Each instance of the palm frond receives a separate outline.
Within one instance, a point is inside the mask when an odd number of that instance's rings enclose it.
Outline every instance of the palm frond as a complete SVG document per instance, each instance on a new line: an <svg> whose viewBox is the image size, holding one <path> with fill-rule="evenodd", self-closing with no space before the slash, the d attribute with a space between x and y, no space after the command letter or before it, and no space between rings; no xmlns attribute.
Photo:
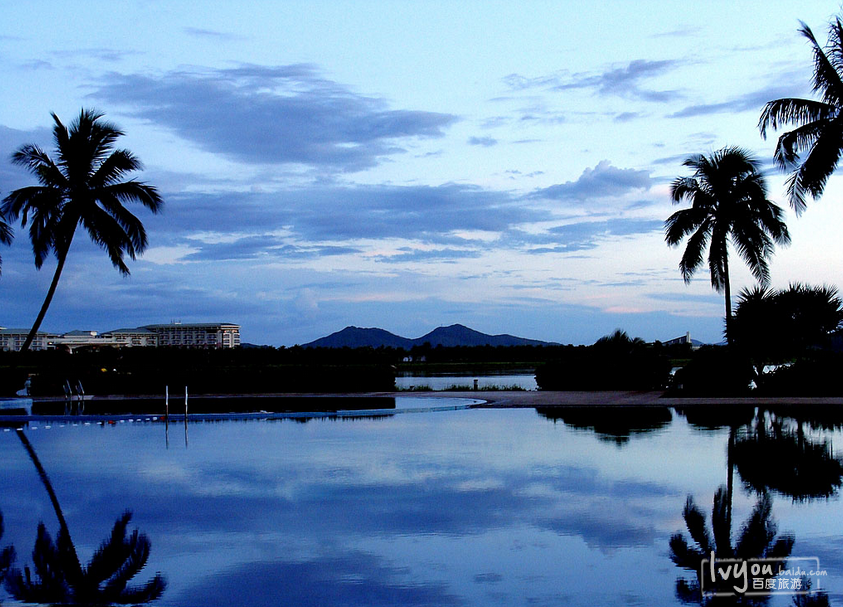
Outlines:
<svg viewBox="0 0 843 607"><path fill-rule="evenodd" d="M828 120L837 116L839 112L834 106L822 101L797 98L784 98L767 102L762 110L758 125L762 138L766 139L768 129L777 130L782 127L793 124L801 125Z"/></svg>

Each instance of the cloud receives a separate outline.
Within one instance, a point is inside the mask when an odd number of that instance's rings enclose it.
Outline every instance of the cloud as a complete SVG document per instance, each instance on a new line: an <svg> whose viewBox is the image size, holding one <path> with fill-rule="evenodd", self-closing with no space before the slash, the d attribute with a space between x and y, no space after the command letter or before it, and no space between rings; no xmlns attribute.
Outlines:
<svg viewBox="0 0 843 607"><path fill-rule="evenodd" d="M253 236L283 229L304 242L340 241L354 239L404 238L442 244L466 241L453 236L453 231L470 230L501 232L523 223L548 220L552 218L549 212L531 208L524 200L509 193L460 184L446 184L439 186L406 186L372 185L345 186L317 185L271 193L235 192L220 194L180 194L167 197L166 217L148 217L147 230L171 240L158 245L174 246L172 239L200 232L221 232ZM235 248L275 246L275 241L243 240Z"/></svg>
<svg viewBox="0 0 843 607"><path fill-rule="evenodd" d="M613 167L609 160L602 160L593 168L586 168L576 181L570 181L538 190L532 193L530 197L560 200L574 200L581 201L595 198L616 197L635 191L647 190L653 183L647 170L623 169Z"/></svg>
<svg viewBox="0 0 843 607"><path fill-rule="evenodd" d="M767 102L780 98L797 97L807 92L807 87L794 87L791 83L795 80L785 79L789 84L785 85L777 84L765 87L726 101L714 103L690 105L676 112L667 115L671 118L684 118L724 113L733 113L749 111L760 113Z"/></svg>
<svg viewBox="0 0 843 607"><path fill-rule="evenodd" d="M357 94L345 86L321 77L313 65L263 66L246 64L236 68L174 71L158 75L108 74L91 96L128 109L130 113L165 127L206 150L243 162L254 164L298 164L355 172L376 165L385 158L406 151L399 144L404 138L441 138L445 129L457 120L454 115L432 112L389 109L384 100Z"/></svg>
<svg viewBox="0 0 843 607"><path fill-rule="evenodd" d="M310 259L320 257L359 253L361 249L344 246L302 246L290 243L285 239L277 236L260 234L242 237L231 242L209 243L197 242L193 239L188 239L198 250L182 257L179 261L226 261L275 257L290 259Z"/></svg>
<svg viewBox="0 0 843 607"><path fill-rule="evenodd" d="M246 607L285 604L302 606L347 605L395 606L463 605L464 601L449 591L445 584L425 580L419 583L409 568L393 566L380 557L366 552L350 550L336 550L329 554L298 561L277 560L247 563L233 569L197 581L195 585L187 589L179 599L184 602L211 606L230 604L230 597L237 597L237 603Z"/></svg>
<svg viewBox="0 0 843 607"><path fill-rule="evenodd" d="M207 39L210 41L224 41L241 40L242 36L235 35L230 33L222 32L208 29L192 27L184 27L183 31L190 36Z"/></svg>
<svg viewBox="0 0 843 607"><path fill-rule="evenodd" d="M639 99L646 101L664 103L678 98L680 93L670 90L660 91L643 88L642 81L663 75L680 65L681 61L673 60L650 61L646 60L634 60L624 65L613 67L600 72L568 74L564 72L541 77L529 78L514 73L504 78L505 84L514 90L522 90L536 88L554 91L561 91L575 89L589 89L600 95Z"/></svg>
<svg viewBox="0 0 843 607"><path fill-rule="evenodd" d="M477 145L485 147L490 147L495 145L499 142L497 140L491 137L486 136L484 137L471 137L467 140L469 145Z"/></svg>
<svg viewBox="0 0 843 607"><path fill-rule="evenodd" d="M142 54L140 51L99 47L97 48L85 48L69 50L53 51L52 54L57 57L62 58L76 59L77 58L90 59L113 63L119 62L130 56Z"/></svg>
<svg viewBox="0 0 843 607"><path fill-rule="evenodd" d="M616 122L622 123L631 121L639 118L643 115L638 112L624 112L616 115L613 119Z"/></svg>
<svg viewBox="0 0 843 607"><path fill-rule="evenodd" d="M403 248L401 254L378 256L375 261L391 263L400 263L422 261L438 261L454 263L458 259L477 258L481 256L481 252L476 250L456 249L449 248L445 249L419 250L415 249Z"/></svg>
<svg viewBox="0 0 843 607"><path fill-rule="evenodd" d="M527 244L551 245L527 249L530 254L561 253L567 253L593 249L597 247L601 240L611 237L619 237L656 232L660 232L663 228L663 222L659 220L631 219L620 218L601 221L591 221L568 224L551 228L544 233L539 235L521 236Z"/></svg>

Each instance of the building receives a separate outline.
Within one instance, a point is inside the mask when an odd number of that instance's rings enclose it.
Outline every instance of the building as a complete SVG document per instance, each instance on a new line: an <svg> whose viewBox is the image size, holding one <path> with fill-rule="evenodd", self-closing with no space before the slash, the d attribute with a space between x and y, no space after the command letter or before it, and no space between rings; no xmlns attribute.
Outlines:
<svg viewBox="0 0 843 607"><path fill-rule="evenodd" d="M61 334L38 332L29 349L33 350L64 349L71 351L84 347L92 348L103 347L174 347L212 349L234 348L240 346L240 326L232 323L177 323L151 325L135 328L124 328L101 333L89 330L82 331L76 330ZM29 329L8 329L0 327L0 350L19 351L28 335Z"/></svg>
<svg viewBox="0 0 843 607"><path fill-rule="evenodd" d="M112 343L115 347L154 347L158 345L158 337L156 333L146 328L124 328L106 332L101 335L104 338L110 339Z"/></svg>
<svg viewBox="0 0 843 607"><path fill-rule="evenodd" d="M11 329L0 326L0 350L10 351L17 351L21 349L29 333L30 329ZM51 342L59 335L39 331L36 334L30 347L30 350L44 350L52 348Z"/></svg>
<svg viewBox="0 0 843 607"><path fill-rule="evenodd" d="M239 325L228 323L172 323L159 325L148 325L140 328L149 330L157 336L158 346L170 346L194 348L232 348L240 346L240 329Z"/></svg>

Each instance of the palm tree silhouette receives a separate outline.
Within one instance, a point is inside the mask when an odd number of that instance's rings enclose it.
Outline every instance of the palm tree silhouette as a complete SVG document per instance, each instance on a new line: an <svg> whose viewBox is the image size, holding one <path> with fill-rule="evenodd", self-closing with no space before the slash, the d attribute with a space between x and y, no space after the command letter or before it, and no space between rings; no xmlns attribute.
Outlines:
<svg viewBox="0 0 843 607"><path fill-rule="evenodd" d="M689 283L696 270L703 264L706 246L712 287L725 295L726 319L726 338L730 340L729 330L732 316L729 270L729 244L730 240L760 284L769 283L768 260L776 244L787 245L791 239L782 217L783 210L768 199L766 183L757 160L739 147L726 147L708 156L698 155L690 157L682 164L694 170L693 176L676 178L670 192L675 205L687 199L692 207L677 211L665 221L665 239L668 245L676 246L687 236L687 244L679 265L684 281Z"/></svg>
<svg viewBox="0 0 843 607"><path fill-rule="evenodd" d="M760 493L773 491L789 497L795 502L817 499L826 499L836 494L843 485L843 460L834 456L831 443L827 440L812 440L805 432L805 422L797 419L789 419L796 424L786 424L787 418L768 413L759 415L750 425L745 427L739 432L733 448L733 456L737 470L747 489Z"/></svg>
<svg viewBox="0 0 843 607"><path fill-rule="evenodd" d="M44 525L40 522L33 554L35 580L28 566L22 571L13 568L7 575L7 589L14 598L23 602L87 605L141 604L160 598L166 587L166 582L159 572L152 579L140 586L129 586L128 582L145 567L150 553L150 542L145 534L141 534L136 530L127 536L127 528L132 512L126 511L115 523L109 538L103 542L86 566L81 565L72 542L64 527L60 529L55 543Z"/></svg>
<svg viewBox="0 0 843 607"><path fill-rule="evenodd" d="M798 216L806 207L805 199L808 194L815 200L821 196L827 181L836 168L843 149L843 25L838 17L830 25L827 46L824 50L806 23L801 23L800 33L810 41L814 56L813 91L819 94L820 100L784 98L768 102L762 111L758 124L762 137L766 138L768 128L776 129L788 125L798 125L792 130L784 133L779 137L774 154L775 160L780 168L791 173L787 181L787 190L790 203ZM799 155L806 150L807 154L803 159Z"/></svg>
<svg viewBox="0 0 843 607"><path fill-rule="evenodd" d="M720 559L735 559L786 558L791 554L794 538L790 536L777 537L777 528L771 517L772 501L767 493L760 497L749 518L744 524L733 547L731 535L731 510L730 497L726 487L720 486L714 497L710 531L706 524L705 515L695 503L692 496L688 496L683 512L683 517L693 545L688 542L681 532L676 533L669 539L670 559L678 566L695 572L697 578L690 582L683 578L677 579L676 596L684 603L717 604L758 604L766 602L768 596L755 597L737 596L724 601L719 597L702 594L700 575L703 559L710 559L712 551ZM724 592L733 590L734 581L713 585L706 584L706 591L711 590Z"/></svg>
<svg viewBox="0 0 843 607"><path fill-rule="evenodd" d="M166 581L159 572L147 583L139 586L129 586L129 582L145 567L149 557L151 544L147 536L135 530L127 536L127 527L133 513L126 511L115 523L109 538L103 542L86 566L82 566L53 486L34 449L22 430L18 430L17 434L36 468L48 494L59 522L59 531L55 543L43 523L39 523L36 541L33 553L34 579L28 565L22 572L15 567L6 574L6 587L10 594L18 600L25 602L85 605L141 604L160 598L166 588Z"/></svg>
<svg viewBox="0 0 843 607"><path fill-rule="evenodd" d="M147 247L147 236L141 221L124 207L125 202L138 202L154 213L160 212L163 202L155 188L134 180L122 181L124 175L142 168L140 161L127 149L114 150L114 143L124 133L111 124L100 120L104 116L96 111L82 109L77 119L67 129L55 113L51 114L54 121L53 133L56 150L56 161L34 144L23 145L12 157L12 163L25 167L38 178L40 185L21 188L13 191L4 198L0 207L0 213L11 221L21 218L21 226L29 225L29 233L33 248L36 267L40 269L46 257L54 253L58 263L44 303L21 350L28 350L53 298L77 227L83 226L93 241L107 252L114 266L125 276L130 273L124 261L124 254L133 259Z"/></svg>
<svg viewBox="0 0 843 607"><path fill-rule="evenodd" d="M0 579L4 579L15 557L15 552L13 546L9 546L0 551ZM2 512L0 512L0 538L1 540L4 532L4 525Z"/></svg>
<svg viewBox="0 0 843 607"><path fill-rule="evenodd" d="M13 235L12 231L10 227L3 219L2 215L0 215L0 243L8 245L11 244ZM2 258L0 258L0 268L2 268Z"/></svg>

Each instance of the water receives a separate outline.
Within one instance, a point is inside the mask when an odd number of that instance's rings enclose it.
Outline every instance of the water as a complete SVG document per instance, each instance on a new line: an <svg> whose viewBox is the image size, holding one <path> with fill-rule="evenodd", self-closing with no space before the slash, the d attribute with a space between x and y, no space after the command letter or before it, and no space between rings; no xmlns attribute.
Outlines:
<svg viewBox="0 0 843 607"><path fill-rule="evenodd" d="M742 456L734 474L733 541L758 500L747 484L763 482L754 463L769 457L770 481L783 491L773 492L772 515L780 533L794 536L793 556L816 556L829 575L820 582L837 605L843 600L843 558L840 553L843 512L835 486L830 497L790 497L787 469L765 441L782 439L789 417L778 433L747 433L746 418L686 417L672 409L574 409L551 411L470 409L368 418L206 422L184 425L149 422L99 424L37 423L24 431L56 494L80 560L86 563L126 509L134 512L128 530L139 529L151 542L149 563L132 581L141 586L160 571L168 586L156 605L593 605L676 605L676 578L694 578L669 559L670 535L687 531L681 513L690 494L710 520L713 495L728 480L727 444L731 433ZM18 566L31 565L39 521L54 539L59 528L56 515L30 456L14 430L0 431L3 488L0 501L6 525L0 548L15 545ZM841 431L821 417L803 428L801 448L828 439L839 445ZM834 475L812 474L805 493L826 494ZM791 596L775 596L769 605L791 605ZM819 456L807 462L816 473L827 460ZM0 593L5 606L18 602ZM412 408L406 400L396 408Z"/></svg>
<svg viewBox="0 0 843 607"><path fill-rule="evenodd" d="M527 374L521 373L514 374L488 375L443 375L421 376L415 375L397 376L395 380L396 386L399 390L410 390L424 387L436 391L446 390L456 386L466 387L473 389L475 379L478 379L478 388L507 388L514 387L527 391L537 390L537 385L534 373Z"/></svg>

